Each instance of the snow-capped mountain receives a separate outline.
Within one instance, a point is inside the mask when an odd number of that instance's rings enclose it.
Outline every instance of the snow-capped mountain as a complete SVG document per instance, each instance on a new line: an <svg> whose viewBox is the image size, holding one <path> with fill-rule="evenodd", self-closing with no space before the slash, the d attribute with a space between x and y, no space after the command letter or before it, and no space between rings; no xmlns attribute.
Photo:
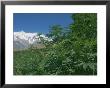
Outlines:
<svg viewBox="0 0 110 88"><path fill-rule="evenodd" d="M40 43L41 42L40 38L41 36L44 40L51 41L53 40L51 39L50 39L43 34L39 35L38 33L27 33L23 31L19 31L21 32L14 32L14 50L21 50L26 49L30 47L30 45L36 45Z"/></svg>

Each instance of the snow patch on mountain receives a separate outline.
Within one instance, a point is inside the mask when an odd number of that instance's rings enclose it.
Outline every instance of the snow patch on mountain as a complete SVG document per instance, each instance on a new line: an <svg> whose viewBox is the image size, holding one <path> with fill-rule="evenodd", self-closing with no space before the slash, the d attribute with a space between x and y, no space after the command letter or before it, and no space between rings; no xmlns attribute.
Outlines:
<svg viewBox="0 0 110 88"><path fill-rule="evenodd" d="M31 44L32 44L36 41L38 41L36 40L40 41L40 37L44 38L44 40L52 41L52 39L50 39L43 34L42 33L39 37L38 33L27 33L23 31L19 31L21 32L14 32L14 41L16 41L20 39L26 40Z"/></svg>
<svg viewBox="0 0 110 88"><path fill-rule="evenodd" d="M44 40L51 41L53 40L49 38L43 34L39 35L38 33L29 33L22 31L18 32L14 32L14 49L20 49L27 48L31 45L34 44L34 45L40 42L41 41L40 38L41 36Z"/></svg>

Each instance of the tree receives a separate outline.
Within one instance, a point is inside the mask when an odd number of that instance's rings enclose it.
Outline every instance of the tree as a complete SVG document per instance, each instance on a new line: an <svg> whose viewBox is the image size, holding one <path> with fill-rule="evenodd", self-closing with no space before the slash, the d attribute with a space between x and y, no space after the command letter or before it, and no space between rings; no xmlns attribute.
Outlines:
<svg viewBox="0 0 110 88"><path fill-rule="evenodd" d="M78 14L73 14L72 17L73 21L74 21L70 26L69 30L66 32L60 30L62 29L58 26L53 26L51 29L50 33L52 38L54 38L54 44L51 46L54 47L49 50L49 54L47 58L49 58L46 64L46 66L45 68L48 73L49 71L49 74L63 74L61 75L68 74L75 74L79 75L84 74L82 75L92 74L96 74L97 68L96 64L97 62L97 45L96 38L97 30L96 32L97 24L97 15L93 13L80 13L82 14L76 13Z"/></svg>
<svg viewBox="0 0 110 88"><path fill-rule="evenodd" d="M70 26L70 28L72 31L72 33L73 31L75 35L80 37L81 38L86 39L84 38L89 38L87 39L92 38L96 38L97 34L97 29L96 31L97 27L97 14L95 13L85 13L81 14L83 13L77 13L79 14L74 14L73 13L72 18L74 21Z"/></svg>
<svg viewBox="0 0 110 88"><path fill-rule="evenodd" d="M78 67L79 70L76 70L80 72L81 68L85 70L88 70L89 68L89 71L92 70L91 72L93 72L93 74L96 74L96 69L97 65L96 67L97 59L97 53L96 55L97 51L97 14L95 13L87 13L81 14L83 13L79 14L80 13L76 14L78 13L72 15L72 17L73 21L74 19L74 23L71 24L70 27L72 38L70 39L74 40L73 47L74 50L76 54L74 58L78 59L76 60L76 64L77 62L76 67Z"/></svg>
<svg viewBox="0 0 110 88"><path fill-rule="evenodd" d="M63 28L59 25L54 25L50 27L50 30L48 36L52 38L54 42L59 41L61 38L63 34Z"/></svg>

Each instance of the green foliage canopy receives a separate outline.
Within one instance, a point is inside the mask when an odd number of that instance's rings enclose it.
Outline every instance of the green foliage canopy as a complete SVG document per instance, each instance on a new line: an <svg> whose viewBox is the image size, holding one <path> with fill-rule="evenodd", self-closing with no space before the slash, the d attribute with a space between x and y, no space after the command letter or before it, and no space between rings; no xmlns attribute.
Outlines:
<svg viewBox="0 0 110 88"><path fill-rule="evenodd" d="M46 46L46 48L40 49L30 49L30 50L25 52L21 51L19 52L15 52L14 57L14 74L26 74L45 75L96 75L97 73L97 14L95 13L76 13L71 16L72 20L73 18L73 23L70 24L69 29L65 29L59 25L54 25L50 27L50 31L48 35L49 37L53 39L52 43L48 42L47 40L45 43L43 39L43 42ZM32 60L26 61L25 60L27 59L22 59L24 58L33 58ZM20 55L21 52L23 52L22 57ZM18 66L18 61L21 64L19 65ZM30 66L27 64L31 64ZM34 67L34 68L32 67L33 65ZM25 64L25 69L24 67ZM20 61L21 59L21 63ZM32 53L29 53L30 52Z"/></svg>

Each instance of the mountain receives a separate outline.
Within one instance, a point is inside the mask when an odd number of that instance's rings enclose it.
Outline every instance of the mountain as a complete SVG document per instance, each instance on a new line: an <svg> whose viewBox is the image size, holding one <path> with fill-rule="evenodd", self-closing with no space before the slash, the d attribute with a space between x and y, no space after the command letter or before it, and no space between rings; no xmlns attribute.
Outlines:
<svg viewBox="0 0 110 88"><path fill-rule="evenodd" d="M14 37L13 46L14 50L22 50L27 49L33 45L34 46L43 46L41 43L41 38L43 38L43 39L48 41L52 41L53 40L49 38L43 34L40 34L40 35L37 33L29 33L22 31L18 32L14 32Z"/></svg>

